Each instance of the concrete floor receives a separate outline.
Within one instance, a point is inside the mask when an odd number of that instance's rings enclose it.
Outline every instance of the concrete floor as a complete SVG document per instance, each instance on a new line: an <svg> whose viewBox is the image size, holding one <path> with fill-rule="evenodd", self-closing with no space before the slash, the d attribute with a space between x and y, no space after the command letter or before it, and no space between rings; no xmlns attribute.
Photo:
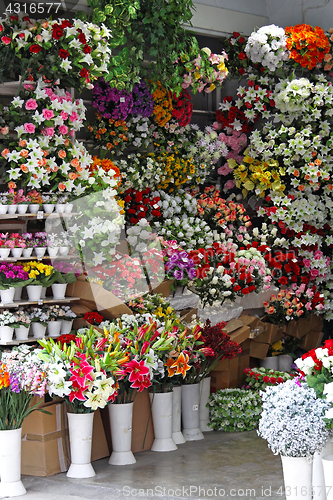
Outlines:
<svg viewBox="0 0 333 500"><path fill-rule="evenodd" d="M165 453L146 451L136 454L137 464L120 467L108 465L106 458L92 463L97 474L94 478L81 480L67 479L65 473L43 478L23 476L23 482L27 490L27 495L15 498L29 500L104 500L134 498L155 498L167 500L177 499L182 500L190 498L194 500L210 498L223 498L267 500L284 500L282 470L280 457L274 456L267 446L267 442L258 437L255 431L234 433L213 432L205 433L205 440L185 443L179 446L177 451Z"/></svg>

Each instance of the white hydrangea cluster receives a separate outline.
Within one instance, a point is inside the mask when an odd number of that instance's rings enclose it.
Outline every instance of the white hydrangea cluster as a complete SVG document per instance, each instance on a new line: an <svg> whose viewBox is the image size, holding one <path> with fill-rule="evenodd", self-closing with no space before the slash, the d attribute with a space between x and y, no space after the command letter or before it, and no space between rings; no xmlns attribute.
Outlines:
<svg viewBox="0 0 333 500"><path fill-rule="evenodd" d="M245 50L246 53L253 63L260 63L265 67L274 72L278 68L282 67L284 62L289 59L289 52L286 47L286 37L284 29L273 25L263 26L257 31L252 33L247 42Z"/></svg>
<svg viewBox="0 0 333 500"><path fill-rule="evenodd" d="M265 391L260 392L263 402L263 410L259 424L258 435L267 440L269 447L275 455L279 454L291 457L304 457L311 459L315 453L319 453L325 445L328 436L328 432L323 417L330 404L321 399L317 399L314 389L309 388L307 384L296 379L291 379L277 386L267 387Z"/></svg>

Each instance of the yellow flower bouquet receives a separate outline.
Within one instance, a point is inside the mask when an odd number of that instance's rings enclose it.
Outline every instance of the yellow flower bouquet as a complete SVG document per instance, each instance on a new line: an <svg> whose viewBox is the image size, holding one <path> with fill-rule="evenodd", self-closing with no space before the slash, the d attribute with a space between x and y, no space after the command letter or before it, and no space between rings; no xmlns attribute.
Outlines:
<svg viewBox="0 0 333 500"><path fill-rule="evenodd" d="M43 264L42 262L36 261L32 261L26 262L21 263L23 270L29 274L29 279L32 279L31 285L41 285L45 287L52 285L54 282L56 273L54 268L50 265Z"/></svg>

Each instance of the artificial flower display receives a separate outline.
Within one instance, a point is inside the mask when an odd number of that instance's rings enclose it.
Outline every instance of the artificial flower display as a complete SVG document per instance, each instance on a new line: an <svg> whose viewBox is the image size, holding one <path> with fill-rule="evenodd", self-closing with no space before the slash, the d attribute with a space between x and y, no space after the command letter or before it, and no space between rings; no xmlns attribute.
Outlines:
<svg viewBox="0 0 333 500"><path fill-rule="evenodd" d="M307 288L305 284L303 284L298 287L292 288L288 290L281 289L278 293L271 296L269 301L263 303L267 317L267 321L276 324L288 322L292 320L297 320L301 317L308 317L313 312L321 312L324 308L324 294L317 291L315 286L312 288Z"/></svg>
<svg viewBox="0 0 333 500"><path fill-rule="evenodd" d="M185 89L192 87L194 93L204 91L208 93L212 92L216 87L219 87L228 75L228 70L225 63L227 56L225 52L219 54L215 54L207 47L203 47L199 52L195 59L184 63L184 66L188 73L184 75L184 80L182 84L182 88Z"/></svg>
<svg viewBox="0 0 333 500"><path fill-rule="evenodd" d="M286 44L287 47L290 52L290 59L294 61L303 68L314 69L316 65L322 62L325 56L330 50L330 45L324 31L320 28L316 26L315 28L305 24L300 24L295 26L285 28L285 33L287 37Z"/></svg>
<svg viewBox="0 0 333 500"><path fill-rule="evenodd" d="M297 372L293 373L283 372L261 367L262 368L248 368L244 369L244 388L257 391L264 390L268 387L274 386L285 382L291 379L295 376L297 376Z"/></svg>
<svg viewBox="0 0 333 500"><path fill-rule="evenodd" d="M22 287L31 283L35 276L29 274L29 270L21 264L17 263L5 262L0 262L0 290L5 290L11 287Z"/></svg>
<svg viewBox="0 0 333 500"><path fill-rule="evenodd" d="M259 63L266 68L273 72L278 68L282 67L284 62L289 59L289 52L287 48L287 36L284 29L276 26L274 24L269 26L264 26L260 28L249 37L245 48L245 53L253 63Z"/></svg>

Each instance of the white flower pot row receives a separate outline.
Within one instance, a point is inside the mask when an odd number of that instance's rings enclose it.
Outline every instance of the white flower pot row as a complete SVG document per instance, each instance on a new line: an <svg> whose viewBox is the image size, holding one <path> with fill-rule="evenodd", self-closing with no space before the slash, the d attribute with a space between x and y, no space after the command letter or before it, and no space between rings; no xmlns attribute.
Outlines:
<svg viewBox="0 0 333 500"><path fill-rule="evenodd" d="M2 304L6 304L13 303L21 300L22 290L24 288L26 288L27 293L29 301L36 302L46 297L46 288L41 285L28 285L25 287L19 287L17 288L11 287L6 290L0 290L0 296ZM55 283L51 286L53 297L53 299L61 300L65 298L66 291L67 287L67 283L63 284Z"/></svg>
<svg viewBox="0 0 333 500"><path fill-rule="evenodd" d="M15 334L15 340L27 340L29 337L29 332L31 331L30 337L38 339L44 338L46 336L50 337L55 338L63 334L68 334L72 329L73 320L68 321L60 319L59 320L49 321L47 326L42 325L41 323L33 322L27 327L22 325L14 329L9 326L4 326L0 327L0 342L9 342L13 340L14 332Z"/></svg>
<svg viewBox="0 0 333 500"><path fill-rule="evenodd" d="M58 204L43 204L42 207L38 204L9 204L11 205L0 204L0 215L9 214L15 214L17 213L21 215L28 213L36 214L37 212L43 210L47 215L54 212L59 213L71 213L73 208L73 204L69 203L60 203Z"/></svg>
<svg viewBox="0 0 333 500"><path fill-rule="evenodd" d="M36 257L40 258L45 256L47 250L49 257L54 257L58 255L64 256L68 255L69 251L69 246L62 246L60 247L45 247L23 248L12 248L14 249L6 248L0 248L0 259L7 259L10 255L15 258L26 257Z"/></svg>

